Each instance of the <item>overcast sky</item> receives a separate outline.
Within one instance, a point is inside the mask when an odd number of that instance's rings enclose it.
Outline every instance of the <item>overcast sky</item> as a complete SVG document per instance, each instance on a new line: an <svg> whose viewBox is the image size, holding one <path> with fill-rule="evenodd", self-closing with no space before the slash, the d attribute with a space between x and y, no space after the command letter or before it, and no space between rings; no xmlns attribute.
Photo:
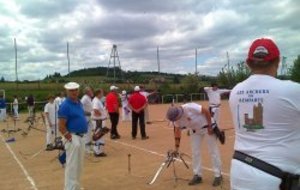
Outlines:
<svg viewBox="0 0 300 190"><path fill-rule="evenodd" d="M226 52L229 53L230 64L233 65L245 59L249 45L255 38L268 37L276 41L281 51L281 55L287 56L287 63L291 65L296 57L300 52L300 0L253 0L249 1L235 0L11 0L7 1L1 0L0 7L0 76L8 80L15 80L15 69L14 38L16 38L18 50L18 74L20 80L30 80L41 79L50 74L58 72L64 75L68 73L67 60L67 42L69 42L69 53L71 64L71 71L86 68L108 65L112 44L116 44L122 69L126 70L147 71L157 71L157 49L159 45L160 53L161 72L178 73L195 73L195 48L198 48L198 73L209 75L216 75L227 62Z"/></svg>

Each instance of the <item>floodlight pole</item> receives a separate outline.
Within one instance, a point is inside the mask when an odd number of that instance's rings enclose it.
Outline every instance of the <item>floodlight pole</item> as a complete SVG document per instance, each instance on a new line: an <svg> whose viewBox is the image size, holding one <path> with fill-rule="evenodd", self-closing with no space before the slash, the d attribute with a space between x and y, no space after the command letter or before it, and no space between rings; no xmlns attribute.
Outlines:
<svg viewBox="0 0 300 190"><path fill-rule="evenodd" d="M16 38L14 38L14 42L15 56L15 70L16 82L17 90L18 88L18 76L17 67L18 69L17 60L17 45Z"/></svg>
<svg viewBox="0 0 300 190"><path fill-rule="evenodd" d="M69 42L67 42L67 55L68 69L68 75L70 78L70 63L69 50Z"/></svg>
<svg viewBox="0 0 300 190"><path fill-rule="evenodd" d="M160 63L159 50L159 46L157 46L157 60L158 70L158 74L160 74Z"/></svg>
<svg viewBox="0 0 300 190"><path fill-rule="evenodd" d="M286 75L287 64L286 61L287 57L283 56L282 57L281 71L281 75Z"/></svg>
<svg viewBox="0 0 300 190"><path fill-rule="evenodd" d="M197 59L198 55L197 50L197 48L195 48L195 74L196 76L198 72L197 69L197 64L198 66Z"/></svg>
<svg viewBox="0 0 300 190"><path fill-rule="evenodd" d="M227 61L228 71L228 73L230 69L230 65L229 54L227 50Z"/></svg>

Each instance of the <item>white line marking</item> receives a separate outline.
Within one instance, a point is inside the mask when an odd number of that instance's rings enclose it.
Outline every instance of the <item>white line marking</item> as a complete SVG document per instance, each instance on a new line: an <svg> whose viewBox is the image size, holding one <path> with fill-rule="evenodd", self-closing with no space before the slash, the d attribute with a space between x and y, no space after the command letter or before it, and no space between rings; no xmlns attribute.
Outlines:
<svg viewBox="0 0 300 190"><path fill-rule="evenodd" d="M24 174L26 177L26 178L29 182L30 183L33 190L38 190L38 188L37 188L35 183L33 179L29 174L21 162L17 157L11 148L8 143L5 142L5 140L1 134L0 135L0 136L2 140L11 154L22 170Z"/></svg>
<svg viewBox="0 0 300 190"><path fill-rule="evenodd" d="M123 145L129 147L142 151L152 154L162 157L164 157L167 155L163 154L150 150L140 147L136 146L123 142L119 141L115 141L109 140L109 141ZM206 167L202 166L203 169L209 171L213 172L213 169ZM229 173L225 172L222 172L222 175L229 177ZM187 161L187 163L191 165L191 163Z"/></svg>

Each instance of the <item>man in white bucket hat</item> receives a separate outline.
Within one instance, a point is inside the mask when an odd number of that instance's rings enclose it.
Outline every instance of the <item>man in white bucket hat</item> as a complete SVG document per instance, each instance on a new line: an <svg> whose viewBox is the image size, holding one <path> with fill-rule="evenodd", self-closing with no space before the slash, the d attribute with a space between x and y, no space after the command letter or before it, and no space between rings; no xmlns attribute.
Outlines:
<svg viewBox="0 0 300 190"><path fill-rule="evenodd" d="M67 93L67 97L65 101L63 101L59 108L58 114L59 122L59 129L61 133L64 137L66 141L65 145L66 155L65 181L65 190L74 190L80 189L80 177L83 165L84 157L85 145L85 141L84 136L87 132L87 122L84 111L83 106L78 97L79 95L79 84L74 82L70 82L66 84L65 83L64 87Z"/></svg>

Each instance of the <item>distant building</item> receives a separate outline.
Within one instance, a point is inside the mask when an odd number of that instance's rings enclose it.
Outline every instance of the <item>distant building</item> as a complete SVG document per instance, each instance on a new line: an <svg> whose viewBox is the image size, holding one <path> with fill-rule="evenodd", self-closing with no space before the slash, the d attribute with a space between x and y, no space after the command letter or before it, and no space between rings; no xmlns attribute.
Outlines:
<svg viewBox="0 0 300 190"><path fill-rule="evenodd" d="M254 128L263 128L263 107L261 103L258 103L258 105L254 105L253 108L253 118L250 118L248 113L245 113L244 116L245 124L245 128L251 128L255 126L257 126Z"/></svg>
<svg viewBox="0 0 300 190"><path fill-rule="evenodd" d="M263 125L263 108L261 103L258 103L257 107L256 105L254 105L253 110L253 114L254 124L259 125Z"/></svg>

